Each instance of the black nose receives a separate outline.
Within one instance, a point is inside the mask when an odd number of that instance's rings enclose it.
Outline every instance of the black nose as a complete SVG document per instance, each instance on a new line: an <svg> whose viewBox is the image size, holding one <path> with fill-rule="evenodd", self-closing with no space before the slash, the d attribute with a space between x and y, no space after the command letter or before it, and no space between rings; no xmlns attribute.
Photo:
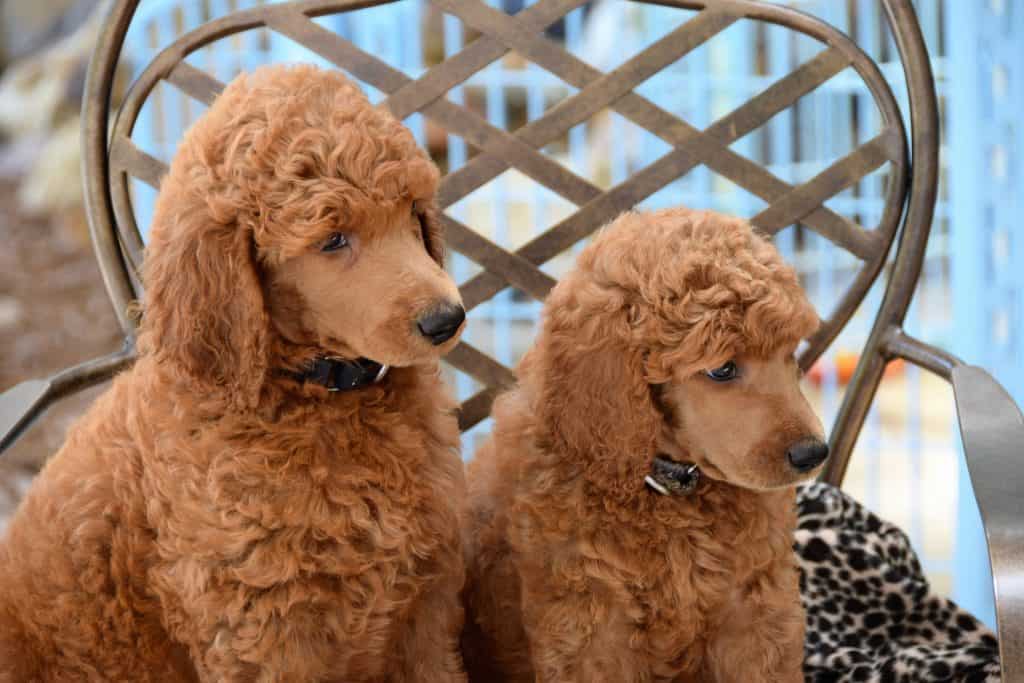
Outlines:
<svg viewBox="0 0 1024 683"><path fill-rule="evenodd" d="M456 305L448 303L444 303L421 317L417 322L418 328L423 335L430 340L433 345L440 345L452 338L457 333L465 318L465 312L461 305Z"/></svg>
<svg viewBox="0 0 1024 683"><path fill-rule="evenodd" d="M828 445L816 438L805 438L794 443L787 449L787 457L793 468L802 473L810 471L819 465L827 458L829 451Z"/></svg>

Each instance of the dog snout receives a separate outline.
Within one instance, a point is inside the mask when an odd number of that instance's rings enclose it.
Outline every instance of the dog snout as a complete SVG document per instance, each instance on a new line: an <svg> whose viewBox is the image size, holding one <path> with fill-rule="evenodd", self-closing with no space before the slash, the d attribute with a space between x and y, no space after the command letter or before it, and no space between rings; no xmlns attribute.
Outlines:
<svg viewBox="0 0 1024 683"><path fill-rule="evenodd" d="M812 470L825 461L829 452L828 444L816 438L806 438L793 443L787 450L787 458L792 467L799 472L804 473Z"/></svg>
<svg viewBox="0 0 1024 683"><path fill-rule="evenodd" d="M417 322L418 328L423 336L427 338L435 346L443 344L457 334L465 319L465 309L460 305L445 302L439 306L433 307L430 311L419 318Z"/></svg>

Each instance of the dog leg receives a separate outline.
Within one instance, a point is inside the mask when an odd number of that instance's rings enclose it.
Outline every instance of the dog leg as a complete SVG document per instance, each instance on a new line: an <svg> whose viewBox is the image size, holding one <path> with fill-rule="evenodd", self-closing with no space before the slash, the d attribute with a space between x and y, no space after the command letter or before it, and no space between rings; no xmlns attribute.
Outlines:
<svg viewBox="0 0 1024 683"><path fill-rule="evenodd" d="M464 616L459 594L462 582L461 577L428 588L411 611L400 644L399 658L401 670L391 679L393 683L465 683L467 679L462 659L459 640Z"/></svg>
<svg viewBox="0 0 1024 683"><path fill-rule="evenodd" d="M297 593L287 583L275 588L251 592L242 611L231 611L229 595L240 594L239 584L226 584L209 604L229 605L217 611L190 611L188 625L193 636L189 639L190 651L202 683L297 683L329 679L346 670L352 659L352 652L338 643L330 614L333 604L311 600L297 605L289 598ZM363 676L351 680L376 680L381 676L383 667L378 664L376 672L364 667Z"/></svg>
<svg viewBox="0 0 1024 683"><path fill-rule="evenodd" d="M782 589L776 584L752 591L741 600L737 600L733 607L723 620L723 625L710 645L705 667L707 674L701 679L718 683L748 683L759 681L785 683L799 683L803 682L804 630L804 616L795 579L791 589Z"/></svg>
<svg viewBox="0 0 1024 683"><path fill-rule="evenodd" d="M629 643L633 626L616 617L622 612L610 608L611 596L603 592L554 589L548 581L535 580L523 583L523 613L537 683L647 683L652 680L651 666L638 652L630 648Z"/></svg>
<svg viewBox="0 0 1024 683"><path fill-rule="evenodd" d="M22 681L42 680L40 676L40 666L33 648L20 634L20 626L15 623L13 619L6 618L0 610L0 683L18 683Z"/></svg>
<svg viewBox="0 0 1024 683"><path fill-rule="evenodd" d="M649 666L644 662L622 642L612 644L612 634L600 632L592 635L590 640L573 645L568 633L556 633L548 632L548 639L532 639L531 644L537 683L648 683L653 680Z"/></svg>

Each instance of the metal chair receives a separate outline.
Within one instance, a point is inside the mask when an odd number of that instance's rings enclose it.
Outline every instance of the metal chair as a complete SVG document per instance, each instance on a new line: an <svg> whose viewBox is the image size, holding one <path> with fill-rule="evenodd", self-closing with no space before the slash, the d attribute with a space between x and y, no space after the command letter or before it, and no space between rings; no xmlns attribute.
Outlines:
<svg viewBox="0 0 1024 683"><path fill-rule="evenodd" d="M430 0L437 9L456 17L481 35L461 50L414 79L313 21L317 17L387 4L388 0L298 0L237 11L203 24L167 46L144 70L116 112L110 101L115 69L140 0L118 0L112 7L90 67L85 95L83 136L87 207L97 259L125 336L124 350L45 379L25 382L0 395L0 450L7 447L52 402L110 377L132 362L134 322L129 306L143 294L133 274L142 260L143 244L132 208L130 178L157 187L166 166L136 146L130 137L141 110L157 84L164 82L202 103L212 102L224 84L183 60L206 45L261 26L292 40L386 94L385 104L402 120L417 111L478 149L480 153L443 179L439 200L447 208L511 167L579 207L574 213L513 252L493 242L446 214L450 247L484 268L460 287L468 311L510 285L540 301L555 282L540 266L586 237L605 222L701 164L769 204L750 220L766 235L799 223L852 254L859 263L857 274L798 360L807 370L842 330L887 262L891 264L885 295L831 434L832 459L823 478L840 485L854 445L887 363L901 358L952 382L972 482L985 524L993 572L1004 682L1024 680L1024 473L1017 454L1024 439L1024 420L1010 397L988 373L907 335L902 326L921 271L936 199L939 145L936 95L926 47L910 0L881 0L903 69L909 104L909 138L898 103L877 65L848 37L822 21L783 6L752 0L654 0L658 5L699 11L692 19L606 74L579 60L543 32L584 0L540 0L512 17L477 0ZM701 131L636 92L637 85L737 21L768 22L802 34L820 43L820 53ZM880 133L807 181L794 186L730 149L730 145L846 68L852 68L872 94L882 125ZM540 152L545 145L606 107L670 144L671 151L606 192ZM511 50L563 79L579 91L512 133L490 125L475 112L444 97L450 90ZM464 431L487 417L494 395L515 380L510 369L464 342L447 360L486 387L461 404L460 424ZM824 202L883 166L889 175L879 224L869 228L834 212Z"/></svg>

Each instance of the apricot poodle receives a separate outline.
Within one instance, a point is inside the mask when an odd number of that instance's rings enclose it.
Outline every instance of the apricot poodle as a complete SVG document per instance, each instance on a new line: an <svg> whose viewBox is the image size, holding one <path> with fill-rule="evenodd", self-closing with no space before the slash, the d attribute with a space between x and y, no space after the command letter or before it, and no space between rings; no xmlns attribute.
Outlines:
<svg viewBox="0 0 1024 683"><path fill-rule="evenodd" d="M0 546L0 681L465 681L458 645L464 568L457 522L465 490L452 402L439 376L438 358L455 344L464 316L457 289L442 269L442 239L432 202L439 173L405 128L336 71L267 67L233 82L185 137L161 188L144 267L145 299L136 362L88 412L34 483Z"/></svg>
<svg viewBox="0 0 1024 683"><path fill-rule="evenodd" d="M546 303L540 337L518 367L518 386L496 401L494 437L477 453L468 470L469 507L465 530L468 567L463 651L471 681L586 681L590 682L709 681L744 683L802 681L803 623L793 545L796 482L809 478L827 455L820 422L800 391L794 349L820 322L794 275L772 246L741 220L714 213L678 209L621 215L582 252L573 272L557 285Z"/></svg>

